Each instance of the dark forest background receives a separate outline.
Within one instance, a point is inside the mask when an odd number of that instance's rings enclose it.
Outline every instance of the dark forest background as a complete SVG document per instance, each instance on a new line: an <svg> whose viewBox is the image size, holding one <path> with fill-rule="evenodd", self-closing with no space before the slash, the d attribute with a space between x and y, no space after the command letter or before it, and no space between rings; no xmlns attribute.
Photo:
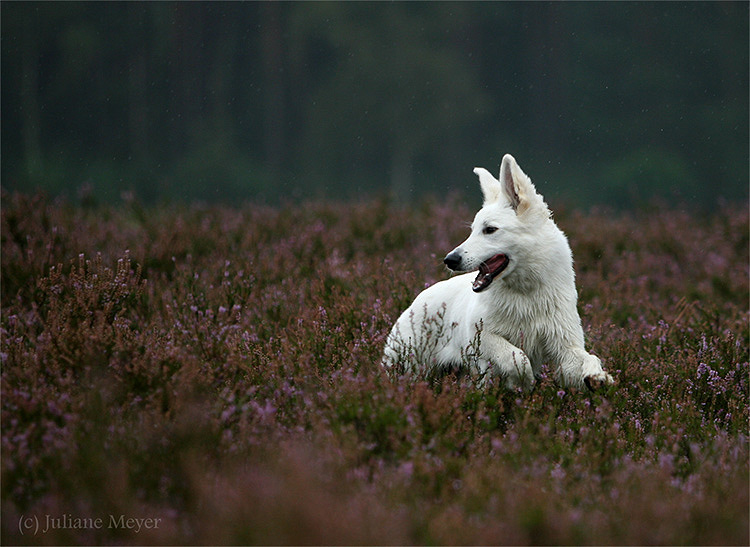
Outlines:
<svg viewBox="0 0 750 547"><path fill-rule="evenodd" d="M387 195L405 203L448 191L479 200L472 167L483 166L496 173L503 153L512 153L552 204L635 206L671 199L697 206L748 199L748 2L561 3L531 2L436 3L96 2L2 2L2 187L107 202L133 197L150 203L180 200L280 202L292 199L348 199Z"/></svg>

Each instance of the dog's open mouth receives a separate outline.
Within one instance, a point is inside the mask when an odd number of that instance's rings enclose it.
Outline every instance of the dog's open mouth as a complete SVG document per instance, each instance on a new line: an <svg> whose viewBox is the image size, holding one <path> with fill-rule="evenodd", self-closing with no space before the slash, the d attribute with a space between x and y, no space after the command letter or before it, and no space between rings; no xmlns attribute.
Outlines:
<svg viewBox="0 0 750 547"><path fill-rule="evenodd" d="M495 277L501 273L507 266L509 262L509 258L504 254L497 254L480 264L478 274L473 283L472 288L474 292L481 292L489 286Z"/></svg>

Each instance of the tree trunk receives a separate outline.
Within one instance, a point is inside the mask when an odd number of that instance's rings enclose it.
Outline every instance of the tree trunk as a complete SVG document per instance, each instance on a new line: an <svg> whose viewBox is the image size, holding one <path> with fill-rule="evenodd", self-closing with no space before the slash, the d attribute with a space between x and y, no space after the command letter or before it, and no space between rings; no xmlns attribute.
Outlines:
<svg viewBox="0 0 750 547"><path fill-rule="evenodd" d="M39 52L38 31L32 27L30 18L27 14L24 18L24 28L22 50L22 73L21 92L23 152L26 166L26 174L29 179L37 179L41 176L43 169L41 143L41 113L39 103L39 91L38 87L39 69Z"/></svg>
<svg viewBox="0 0 750 547"><path fill-rule="evenodd" d="M276 177L280 174L284 158L284 127L285 121L283 63L283 52L281 10L280 4L275 2L263 2L260 7L262 35L263 84L265 93L264 126L264 132L263 139L266 164L272 177Z"/></svg>
<svg viewBox="0 0 750 547"><path fill-rule="evenodd" d="M145 6L139 3L127 3L129 25L135 38L133 42L133 52L128 74L128 105L129 153L134 162L141 165L147 160L149 145L148 87L147 83L148 69L146 46L147 33L144 28L146 21L144 12Z"/></svg>
<svg viewBox="0 0 750 547"><path fill-rule="evenodd" d="M393 198L399 203L405 204L410 202L413 197L412 162L412 153L407 147L397 146L393 151L391 157L391 193Z"/></svg>

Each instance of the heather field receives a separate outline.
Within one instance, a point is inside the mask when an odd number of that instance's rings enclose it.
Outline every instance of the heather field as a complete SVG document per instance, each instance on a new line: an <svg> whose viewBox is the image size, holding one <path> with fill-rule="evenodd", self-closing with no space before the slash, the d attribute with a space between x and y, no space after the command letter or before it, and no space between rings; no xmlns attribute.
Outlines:
<svg viewBox="0 0 750 547"><path fill-rule="evenodd" d="M2 195L2 341L2 544L749 544L748 457L748 204L719 207L708 215L656 208L636 213L556 211L556 222L569 236L575 258L581 313L589 345L618 383L597 393L563 390L548 371L531 393L509 391L491 383L480 390L467 378L388 377L377 364L391 323L423 287L448 276L440 259L466 236L473 209L447 201L404 208L382 202L256 206L84 206L29 195Z"/></svg>

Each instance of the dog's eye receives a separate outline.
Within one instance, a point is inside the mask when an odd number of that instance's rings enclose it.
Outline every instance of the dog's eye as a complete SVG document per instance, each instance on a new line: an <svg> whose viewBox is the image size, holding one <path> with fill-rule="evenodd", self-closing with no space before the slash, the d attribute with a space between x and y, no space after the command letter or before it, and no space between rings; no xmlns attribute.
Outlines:
<svg viewBox="0 0 750 547"><path fill-rule="evenodd" d="M498 229L497 227L493 226L486 226L483 230L483 234L488 235L493 233L497 231Z"/></svg>

